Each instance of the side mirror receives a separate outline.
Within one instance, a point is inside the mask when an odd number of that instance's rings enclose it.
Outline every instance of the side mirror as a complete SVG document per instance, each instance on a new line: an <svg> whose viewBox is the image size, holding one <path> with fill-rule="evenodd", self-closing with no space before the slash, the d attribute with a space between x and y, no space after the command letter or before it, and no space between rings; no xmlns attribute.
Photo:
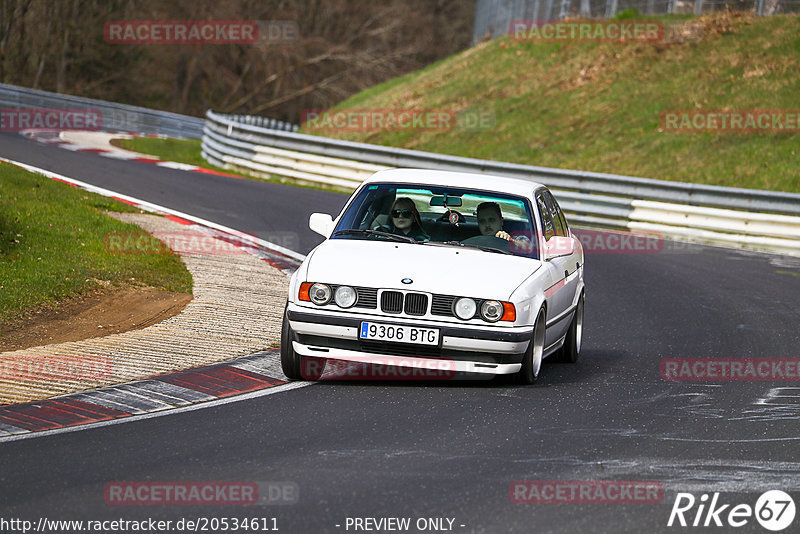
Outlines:
<svg viewBox="0 0 800 534"><path fill-rule="evenodd" d="M553 236L547 241L545 251L545 260L557 257L569 255L575 252L575 242L573 238L561 236Z"/></svg>
<svg viewBox="0 0 800 534"><path fill-rule="evenodd" d="M330 214L318 213L311 213L309 220L309 228L313 231L321 235L326 238L330 237L334 227L332 218Z"/></svg>

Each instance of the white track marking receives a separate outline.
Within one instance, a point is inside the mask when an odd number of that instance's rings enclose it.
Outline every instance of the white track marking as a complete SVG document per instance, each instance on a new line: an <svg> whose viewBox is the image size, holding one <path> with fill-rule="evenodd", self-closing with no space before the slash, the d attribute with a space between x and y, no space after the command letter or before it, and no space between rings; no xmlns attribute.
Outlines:
<svg viewBox="0 0 800 534"><path fill-rule="evenodd" d="M256 391L223 398L168 410L148 413L104 421L49 430L18 434L0 438L0 443L44 437L59 434L86 430L137 421L166 416L233 403L300 388L316 384L316 382L292 382L278 386L271 387Z"/></svg>

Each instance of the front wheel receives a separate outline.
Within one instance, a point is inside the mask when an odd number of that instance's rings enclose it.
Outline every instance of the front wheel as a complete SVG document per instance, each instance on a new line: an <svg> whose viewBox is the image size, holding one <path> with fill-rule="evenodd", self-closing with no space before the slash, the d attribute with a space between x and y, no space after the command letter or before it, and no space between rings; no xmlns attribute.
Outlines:
<svg viewBox="0 0 800 534"><path fill-rule="evenodd" d="M288 318L288 302L283 317L281 336L280 355L282 371L291 380L301 380L300 365L300 358L296 353L293 348L292 342L294 337Z"/></svg>
<svg viewBox="0 0 800 534"><path fill-rule="evenodd" d="M581 348L584 310L584 293L581 293L575 311L572 322L567 333L563 346L554 357L555 361L563 363L577 363Z"/></svg>
<svg viewBox="0 0 800 534"><path fill-rule="evenodd" d="M523 357L522 366L518 374L518 379L521 384L533 384L538 378L542 363L545 338L545 314L543 308L539 313L536 320L532 337L528 349Z"/></svg>
<svg viewBox="0 0 800 534"><path fill-rule="evenodd" d="M303 379L312 381L316 381L322 376L326 363L325 358L299 356L294 349L292 343L295 337L290 325L288 317L288 302L287 304L283 319L281 335L281 344L280 351L282 372L291 380L299 380Z"/></svg>

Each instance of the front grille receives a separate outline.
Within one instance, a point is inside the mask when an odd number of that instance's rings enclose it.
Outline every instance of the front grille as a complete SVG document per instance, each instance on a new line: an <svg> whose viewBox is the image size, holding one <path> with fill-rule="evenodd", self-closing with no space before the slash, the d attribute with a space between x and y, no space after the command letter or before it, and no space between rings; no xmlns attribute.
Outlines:
<svg viewBox="0 0 800 534"><path fill-rule="evenodd" d="M434 294L432 299L431 312L432 315L447 316L453 317L453 304L456 299L456 296L442 295Z"/></svg>
<svg viewBox="0 0 800 534"><path fill-rule="evenodd" d="M355 287L358 297L355 307L373 309L377 308L377 289L373 288L359 287Z"/></svg>
<svg viewBox="0 0 800 534"><path fill-rule="evenodd" d="M453 304L458 297L452 295L432 294L429 299L429 294L412 292L406 293L395 290L382 290L380 297L380 310L389 314L402 314L419 317L424 316L428 313L435 316L448 317L455 317L453 310ZM354 308L369 309L377 309L379 289L375 288L356 286L357 299ZM335 292L337 285L331 285L331 289ZM481 300L476 298L476 303L480 306Z"/></svg>
<svg viewBox="0 0 800 534"><path fill-rule="evenodd" d="M427 295L418 293L407 293L405 297L405 313L409 315L420 316L424 315L427 311L428 299Z"/></svg>
<svg viewBox="0 0 800 534"><path fill-rule="evenodd" d="M381 296L381 310L386 313L399 314L403 309L403 295L401 292L393 291L384 291Z"/></svg>

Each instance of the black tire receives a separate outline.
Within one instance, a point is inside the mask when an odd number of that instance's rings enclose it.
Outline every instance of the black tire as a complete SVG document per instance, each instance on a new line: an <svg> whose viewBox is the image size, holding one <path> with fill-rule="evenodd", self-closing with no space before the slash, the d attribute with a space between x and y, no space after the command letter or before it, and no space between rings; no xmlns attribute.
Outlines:
<svg viewBox="0 0 800 534"><path fill-rule="evenodd" d="M534 384L538 378L542 365L546 326L544 309L541 309L538 315L534 326L534 330L528 349L523 357L522 366L517 376L519 382L523 384Z"/></svg>
<svg viewBox="0 0 800 534"><path fill-rule="evenodd" d="M573 319L568 331L563 345L553 357L553 360L560 363L576 363L580 353L582 341L583 318L584 312L584 293L581 293L578 302Z"/></svg>
<svg viewBox="0 0 800 534"><path fill-rule="evenodd" d="M302 379L300 371L300 358L295 352L292 345L295 336L290 327L288 316L288 302L287 304L284 313L282 326L280 352L282 371L290 380L298 380Z"/></svg>
<svg viewBox="0 0 800 534"><path fill-rule="evenodd" d="M323 358L299 356L293 349L292 342L295 338L288 319L288 302L283 317L281 337L281 346L280 350L282 371L291 380L303 380L316 381L322 376L327 360Z"/></svg>

